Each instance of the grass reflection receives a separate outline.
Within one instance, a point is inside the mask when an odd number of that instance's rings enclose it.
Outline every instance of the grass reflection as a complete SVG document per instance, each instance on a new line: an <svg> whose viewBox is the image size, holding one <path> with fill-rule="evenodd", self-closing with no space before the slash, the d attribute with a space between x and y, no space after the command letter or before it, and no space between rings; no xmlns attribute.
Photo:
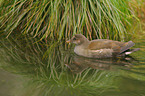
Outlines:
<svg viewBox="0 0 145 96"><path fill-rule="evenodd" d="M124 77L125 72L129 72L134 73L130 71L130 67L135 66L131 63L134 59L132 58L128 59L124 58L114 59L90 59L82 57L75 55L68 51L65 50L68 48L61 43L52 41L51 40L46 42L47 41L35 42L38 40L30 38L28 39L15 38L11 38L9 39L2 39L0 42L0 53L1 67L4 69L13 73L22 75L29 78L29 82L26 82L26 84L19 94L19 96L59 96L77 96L75 95L82 96L92 96L102 94L107 94L107 92L120 92L118 84L118 77L123 75ZM126 77L128 76L127 74Z"/></svg>

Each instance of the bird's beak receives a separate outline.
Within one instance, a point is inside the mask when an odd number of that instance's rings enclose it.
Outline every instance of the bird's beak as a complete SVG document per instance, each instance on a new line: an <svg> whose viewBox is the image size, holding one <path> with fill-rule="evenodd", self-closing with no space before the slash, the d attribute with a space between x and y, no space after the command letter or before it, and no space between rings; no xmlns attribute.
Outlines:
<svg viewBox="0 0 145 96"><path fill-rule="evenodd" d="M70 43L70 40L67 40L66 43Z"/></svg>

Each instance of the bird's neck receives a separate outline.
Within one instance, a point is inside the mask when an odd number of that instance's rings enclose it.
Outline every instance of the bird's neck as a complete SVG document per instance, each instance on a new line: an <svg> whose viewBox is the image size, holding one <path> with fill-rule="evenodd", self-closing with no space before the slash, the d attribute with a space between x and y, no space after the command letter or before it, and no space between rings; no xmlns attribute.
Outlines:
<svg viewBox="0 0 145 96"><path fill-rule="evenodd" d="M90 42L86 37L86 41L85 39L80 45L76 45L82 48L87 48L90 43Z"/></svg>

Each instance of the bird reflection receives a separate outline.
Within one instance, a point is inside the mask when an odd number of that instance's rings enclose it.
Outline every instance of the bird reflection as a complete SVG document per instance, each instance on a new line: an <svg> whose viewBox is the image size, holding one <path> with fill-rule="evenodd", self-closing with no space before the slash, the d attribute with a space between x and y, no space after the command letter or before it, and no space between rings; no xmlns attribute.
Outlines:
<svg viewBox="0 0 145 96"><path fill-rule="evenodd" d="M81 56L75 55L74 55L70 57L69 56L68 63L64 64L74 73L82 73L85 69L90 68L94 69L107 70L111 70L111 69L115 67L113 66L126 66L124 67L128 68L132 65L131 62L132 60L136 60L130 56L129 57L119 58L121 57L115 58L110 58L102 59L86 58Z"/></svg>

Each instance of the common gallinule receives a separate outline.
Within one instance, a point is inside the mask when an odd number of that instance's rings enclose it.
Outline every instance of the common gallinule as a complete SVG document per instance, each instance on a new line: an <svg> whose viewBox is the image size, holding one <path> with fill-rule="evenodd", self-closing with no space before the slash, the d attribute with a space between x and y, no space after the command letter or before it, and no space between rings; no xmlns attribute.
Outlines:
<svg viewBox="0 0 145 96"><path fill-rule="evenodd" d="M90 41L83 35L81 34L75 34L71 39L66 42L68 43L72 43L76 44L75 49L74 47L74 52L78 55L86 57L97 58L104 58L111 57L124 56L132 53L133 52L140 50L138 49L140 48L130 49L130 48L135 45L132 41L126 42L122 42L116 41L105 39L98 39Z"/></svg>

